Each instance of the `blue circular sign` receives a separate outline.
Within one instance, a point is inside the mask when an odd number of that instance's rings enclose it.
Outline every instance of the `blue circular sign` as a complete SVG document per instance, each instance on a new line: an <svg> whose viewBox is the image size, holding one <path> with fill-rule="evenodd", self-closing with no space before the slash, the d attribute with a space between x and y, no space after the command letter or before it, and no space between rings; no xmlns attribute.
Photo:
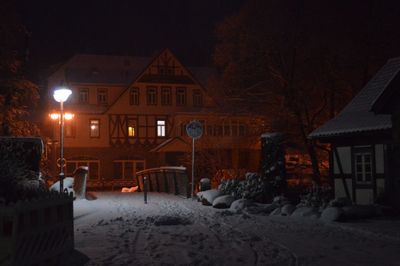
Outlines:
<svg viewBox="0 0 400 266"><path fill-rule="evenodd" d="M203 128L202 124L198 121L191 121L190 123L186 125L186 131L189 137L196 139L201 137L203 133Z"/></svg>

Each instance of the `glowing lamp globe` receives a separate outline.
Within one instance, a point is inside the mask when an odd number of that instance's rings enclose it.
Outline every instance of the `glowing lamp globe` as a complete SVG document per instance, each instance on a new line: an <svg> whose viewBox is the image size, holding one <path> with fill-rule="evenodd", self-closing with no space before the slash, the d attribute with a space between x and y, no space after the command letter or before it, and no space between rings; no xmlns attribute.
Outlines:
<svg viewBox="0 0 400 266"><path fill-rule="evenodd" d="M65 102L72 93L73 92L69 89L63 88L59 88L61 89L56 89L53 94L55 101L60 102Z"/></svg>

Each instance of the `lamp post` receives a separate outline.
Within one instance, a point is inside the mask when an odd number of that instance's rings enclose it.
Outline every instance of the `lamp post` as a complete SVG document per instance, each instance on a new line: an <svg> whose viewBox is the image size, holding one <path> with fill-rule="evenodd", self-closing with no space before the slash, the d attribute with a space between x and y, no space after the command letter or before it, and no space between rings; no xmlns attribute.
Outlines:
<svg viewBox="0 0 400 266"><path fill-rule="evenodd" d="M55 100L56 101L60 103L60 116L59 120L60 128L60 172L59 176L60 186L60 193L64 192L63 191L64 168L64 118L64 114L63 105L64 103L72 93L73 92L69 89L65 88L56 88L58 89L54 90L53 96Z"/></svg>

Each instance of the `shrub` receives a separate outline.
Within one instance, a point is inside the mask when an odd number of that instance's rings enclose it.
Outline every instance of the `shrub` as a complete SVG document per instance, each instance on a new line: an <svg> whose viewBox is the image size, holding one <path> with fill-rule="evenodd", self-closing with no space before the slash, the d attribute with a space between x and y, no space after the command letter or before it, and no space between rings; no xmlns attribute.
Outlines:
<svg viewBox="0 0 400 266"><path fill-rule="evenodd" d="M328 185L324 185L320 186L321 185L312 184L314 185L310 187L305 189L304 193L300 196L300 202L297 207L310 207L322 209L327 208L328 204L333 197L333 191L332 187Z"/></svg>

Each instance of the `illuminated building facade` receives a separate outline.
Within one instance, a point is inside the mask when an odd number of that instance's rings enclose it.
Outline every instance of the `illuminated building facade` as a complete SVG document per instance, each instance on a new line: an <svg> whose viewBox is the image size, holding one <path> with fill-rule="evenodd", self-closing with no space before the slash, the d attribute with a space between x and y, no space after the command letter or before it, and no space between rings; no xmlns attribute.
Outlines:
<svg viewBox="0 0 400 266"><path fill-rule="evenodd" d="M134 178L137 171L148 168L170 165L185 165L185 158L191 151L191 139L186 136L185 125L192 120L198 120L203 123L204 132L203 137L196 142L196 147L199 151L224 157L222 168L257 170L259 159L259 131L261 122L259 118L244 114L231 115L229 111L224 113L210 94L208 84L215 71L208 68L192 68L184 66L169 49L165 49L152 58L140 57L77 54L60 66L48 79L49 96L53 88L63 81L72 91L71 99L65 103L65 111L74 114L74 118L66 121L65 128L65 144L66 174L70 175L76 167L83 165L89 166L89 185L101 182L116 183L125 180L127 184ZM58 135L56 122L48 120L53 124L53 140ZM53 150L57 150L57 146L53 143ZM53 155L52 159L58 159Z"/></svg>

